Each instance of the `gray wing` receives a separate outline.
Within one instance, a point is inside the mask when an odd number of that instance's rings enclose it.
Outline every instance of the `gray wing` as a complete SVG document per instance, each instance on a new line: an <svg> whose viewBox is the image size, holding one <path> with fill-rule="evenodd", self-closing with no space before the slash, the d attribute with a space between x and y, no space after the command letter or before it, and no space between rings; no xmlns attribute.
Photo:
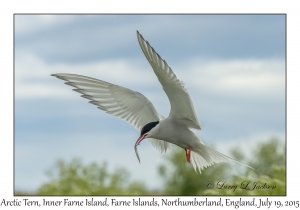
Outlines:
<svg viewBox="0 0 300 210"><path fill-rule="evenodd" d="M199 129L200 131L201 126L195 113L194 107L190 97L182 82L178 80L176 76L171 69L167 64L155 51L150 45L147 41L145 41L141 34L137 30L137 35L140 46L146 57L148 61L152 67L157 77L170 101L171 108L169 116L173 119L191 128Z"/></svg>
<svg viewBox="0 0 300 210"><path fill-rule="evenodd" d="M143 95L138 92L100 80L89 77L73 74L53 74L50 76L54 76L60 79L67 81L65 84L75 87L74 91L81 93L83 97L90 100L89 104L90 103L96 105L100 109L106 112L124 120L132 125L140 132L143 126L150 122L154 122L163 119L163 118L156 110L151 102ZM166 151L169 146L169 143L159 140L153 139L149 139L153 146L161 152Z"/></svg>

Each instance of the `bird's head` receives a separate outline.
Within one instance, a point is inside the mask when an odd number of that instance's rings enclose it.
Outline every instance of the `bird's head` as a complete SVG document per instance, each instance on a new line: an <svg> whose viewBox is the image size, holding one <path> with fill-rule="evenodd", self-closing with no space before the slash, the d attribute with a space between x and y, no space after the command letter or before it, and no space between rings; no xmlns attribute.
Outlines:
<svg viewBox="0 0 300 210"><path fill-rule="evenodd" d="M155 122L151 122L147 124L141 129L141 133L140 136L136 142L134 147L135 149L136 155L140 163L140 159L137 151L137 147L143 139L144 139L148 136L150 132L159 122L159 121Z"/></svg>
<svg viewBox="0 0 300 210"><path fill-rule="evenodd" d="M151 130L155 127L156 127L157 124L159 124L159 121L155 121L157 122L151 122L145 125L141 130L140 136L137 141L136 144L137 145L144 139L148 136Z"/></svg>
<svg viewBox="0 0 300 210"><path fill-rule="evenodd" d="M146 138L153 129L154 128L159 124L159 121L155 121L157 122L151 122L145 125L141 130L140 137L144 136L142 137L145 137L142 139Z"/></svg>

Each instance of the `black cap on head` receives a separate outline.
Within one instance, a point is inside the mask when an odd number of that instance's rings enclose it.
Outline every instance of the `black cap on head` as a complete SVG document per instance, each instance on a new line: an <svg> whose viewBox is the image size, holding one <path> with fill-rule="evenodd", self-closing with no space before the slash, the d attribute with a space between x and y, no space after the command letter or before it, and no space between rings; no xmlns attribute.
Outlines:
<svg viewBox="0 0 300 210"><path fill-rule="evenodd" d="M148 132L153 128L160 122L158 121L156 122L151 122L147 124L142 128L141 132L141 136Z"/></svg>

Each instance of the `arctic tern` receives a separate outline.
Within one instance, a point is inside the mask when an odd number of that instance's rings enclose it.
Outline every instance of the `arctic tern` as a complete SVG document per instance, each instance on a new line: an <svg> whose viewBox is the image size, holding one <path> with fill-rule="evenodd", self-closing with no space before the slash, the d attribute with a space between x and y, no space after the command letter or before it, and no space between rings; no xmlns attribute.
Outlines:
<svg viewBox="0 0 300 210"><path fill-rule="evenodd" d="M97 79L85 76L73 74L61 73L50 75L66 81L65 84L75 87L74 91L81 93L83 98L90 100L90 103L95 105L102 110L126 121L135 127L141 133L136 142L134 147L138 160L140 160L137 150L137 146L145 139L149 140L155 148L161 152L165 152L170 148L170 144L174 144L184 149L187 161L191 163L196 172L201 170L216 163L223 162L234 161L253 169L253 168L223 154L205 145L202 141L191 129L196 129L201 130L201 126L199 122L192 102L190 96L184 86L183 82L179 81L169 66L141 35L137 30L137 36L139 44L145 56L150 64L170 102L171 108L168 118L165 118L157 112L153 105L145 96L138 92Z"/></svg>

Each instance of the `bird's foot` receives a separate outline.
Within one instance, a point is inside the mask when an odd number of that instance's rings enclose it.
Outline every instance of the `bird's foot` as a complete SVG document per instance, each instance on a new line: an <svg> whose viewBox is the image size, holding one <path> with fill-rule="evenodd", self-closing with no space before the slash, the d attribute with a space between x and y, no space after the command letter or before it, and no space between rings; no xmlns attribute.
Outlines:
<svg viewBox="0 0 300 210"><path fill-rule="evenodd" d="M185 149L187 161L190 163L190 158L191 152L193 147L191 145L189 149L190 150Z"/></svg>

